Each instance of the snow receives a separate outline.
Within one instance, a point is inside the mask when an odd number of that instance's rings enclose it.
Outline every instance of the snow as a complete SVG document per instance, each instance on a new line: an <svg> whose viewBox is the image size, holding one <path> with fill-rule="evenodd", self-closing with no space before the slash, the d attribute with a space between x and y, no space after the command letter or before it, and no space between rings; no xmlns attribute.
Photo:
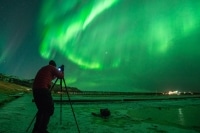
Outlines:
<svg viewBox="0 0 200 133"><path fill-rule="evenodd" d="M191 99L169 100L152 100L125 102L121 101L115 102L107 102L77 103L72 103L72 109L69 103L65 103L60 106L60 103L55 103L55 113L51 118L50 122L48 126L48 130L52 133L78 133L78 129L79 128L81 133L121 133L119 132L128 133L183 133L195 133L200 132L200 121L198 117L200 108L200 98L189 98ZM22 133L26 131L32 120L37 110L34 103L32 101L32 94L25 94L24 96L17 99L7 104L0 109L0 133ZM92 112L99 113L100 108L107 108L111 111L111 115L109 118L105 119L91 115ZM72 110L73 108L78 125L78 127L77 126L74 119ZM33 127L33 123L28 131L30 133ZM71 97L71 99L77 99L82 97ZM86 97L92 99L95 97Z"/></svg>

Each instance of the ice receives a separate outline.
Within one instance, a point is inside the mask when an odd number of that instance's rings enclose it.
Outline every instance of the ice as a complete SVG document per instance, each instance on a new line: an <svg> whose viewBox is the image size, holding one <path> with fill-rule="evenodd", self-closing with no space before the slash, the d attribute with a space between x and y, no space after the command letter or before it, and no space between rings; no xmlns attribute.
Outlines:
<svg viewBox="0 0 200 133"><path fill-rule="evenodd" d="M69 103L63 103L61 107L59 103L55 103L55 113L51 118L50 122L48 126L48 130L52 133L78 133L78 128L79 128L81 133L145 133L195 133L200 132L200 120L198 119L200 107L200 98L188 98L190 99L170 100L145 100L126 102L121 101L109 102L96 102L88 103L90 102L72 103L72 108ZM34 103L32 101L32 94L25 94L24 96L17 99L1 107L0 112L0 133L21 133L25 132L34 116L37 110ZM111 116L106 119L98 117L91 115L92 112L99 113L100 108L108 108L111 112ZM72 110L73 109L78 125L76 125ZM82 98L82 97L77 96L71 98L72 100ZM33 127L33 123L28 132L30 133ZM112 100L112 97L108 98ZM91 97L84 98L91 98ZM104 99L103 97L100 98Z"/></svg>

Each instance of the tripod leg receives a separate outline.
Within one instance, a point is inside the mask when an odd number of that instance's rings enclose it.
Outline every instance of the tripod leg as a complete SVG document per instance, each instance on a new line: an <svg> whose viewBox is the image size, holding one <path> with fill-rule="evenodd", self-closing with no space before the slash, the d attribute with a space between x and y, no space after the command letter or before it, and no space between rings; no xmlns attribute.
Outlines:
<svg viewBox="0 0 200 133"><path fill-rule="evenodd" d="M50 89L51 92L54 87L58 79L59 78L57 78L53 85Z"/></svg>
<svg viewBox="0 0 200 133"><path fill-rule="evenodd" d="M27 127L26 131L27 133L30 128L36 117L37 113L36 113L28 127Z"/></svg>
<svg viewBox="0 0 200 133"><path fill-rule="evenodd" d="M61 88L60 101L61 101L60 106L60 124L62 124L62 91L63 93L62 86L62 80L60 80L60 88L61 86L60 90Z"/></svg>
<svg viewBox="0 0 200 133"><path fill-rule="evenodd" d="M67 94L68 98L71 108L74 118L74 120L75 120L78 131L78 133L80 133L80 131L76 118L73 108L69 94L68 90L67 89L66 83L63 77L63 80Z"/></svg>

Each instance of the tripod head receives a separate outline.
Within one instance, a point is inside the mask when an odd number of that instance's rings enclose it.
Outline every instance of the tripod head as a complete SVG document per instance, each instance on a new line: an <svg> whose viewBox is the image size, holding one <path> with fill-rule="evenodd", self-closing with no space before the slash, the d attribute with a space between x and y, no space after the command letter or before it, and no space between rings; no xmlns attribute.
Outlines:
<svg viewBox="0 0 200 133"><path fill-rule="evenodd" d="M59 67L58 68L59 71L64 72L64 65L62 65Z"/></svg>

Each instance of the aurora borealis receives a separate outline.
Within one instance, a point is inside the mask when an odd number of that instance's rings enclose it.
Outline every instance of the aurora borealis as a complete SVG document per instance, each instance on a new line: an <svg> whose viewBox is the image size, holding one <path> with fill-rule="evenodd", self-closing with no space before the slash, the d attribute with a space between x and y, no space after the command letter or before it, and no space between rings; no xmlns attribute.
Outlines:
<svg viewBox="0 0 200 133"><path fill-rule="evenodd" d="M59 64L65 64L65 78L68 85L77 87L82 90L109 91L124 91L149 92L175 90L186 91L199 91L200 87L199 81L200 77L200 51L199 39L200 33L200 1L194 0L92 0L73 0L69 1L63 0L54 0L50 1L46 0L41 1L37 0L20 0L8 1L4 0L0 2L0 26L2 30L0 32L0 73L4 73L18 76L22 78L33 78L37 70L43 65L47 64L48 60L53 59Z"/></svg>
<svg viewBox="0 0 200 133"><path fill-rule="evenodd" d="M96 40L88 40L91 42L85 43L84 40L88 41L86 36L85 38L82 34L92 22L99 15L109 8L119 0L99 0L97 1L80 1L76 3L71 7L67 1L58 3L57 1L47 2L43 2L49 5L44 4L44 7L42 11L41 23L45 26L45 35L41 45L40 50L41 55L45 58L52 58L52 54L55 49L61 53L67 58L71 61L87 69L100 69L105 66L101 57L105 55L106 49L112 49L113 46L104 43L90 44ZM51 10L56 8L60 6L61 12L54 12L58 10ZM90 39L102 39L100 38L95 38L98 36L96 35ZM46 15L48 12L49 16ZM88 49L90 49L89 52L88 54ZM115 60L116 58L111 59ZM117 62L116 63L111 65L115 65ZM92 59L91 57L92 54Z"/></svg>

